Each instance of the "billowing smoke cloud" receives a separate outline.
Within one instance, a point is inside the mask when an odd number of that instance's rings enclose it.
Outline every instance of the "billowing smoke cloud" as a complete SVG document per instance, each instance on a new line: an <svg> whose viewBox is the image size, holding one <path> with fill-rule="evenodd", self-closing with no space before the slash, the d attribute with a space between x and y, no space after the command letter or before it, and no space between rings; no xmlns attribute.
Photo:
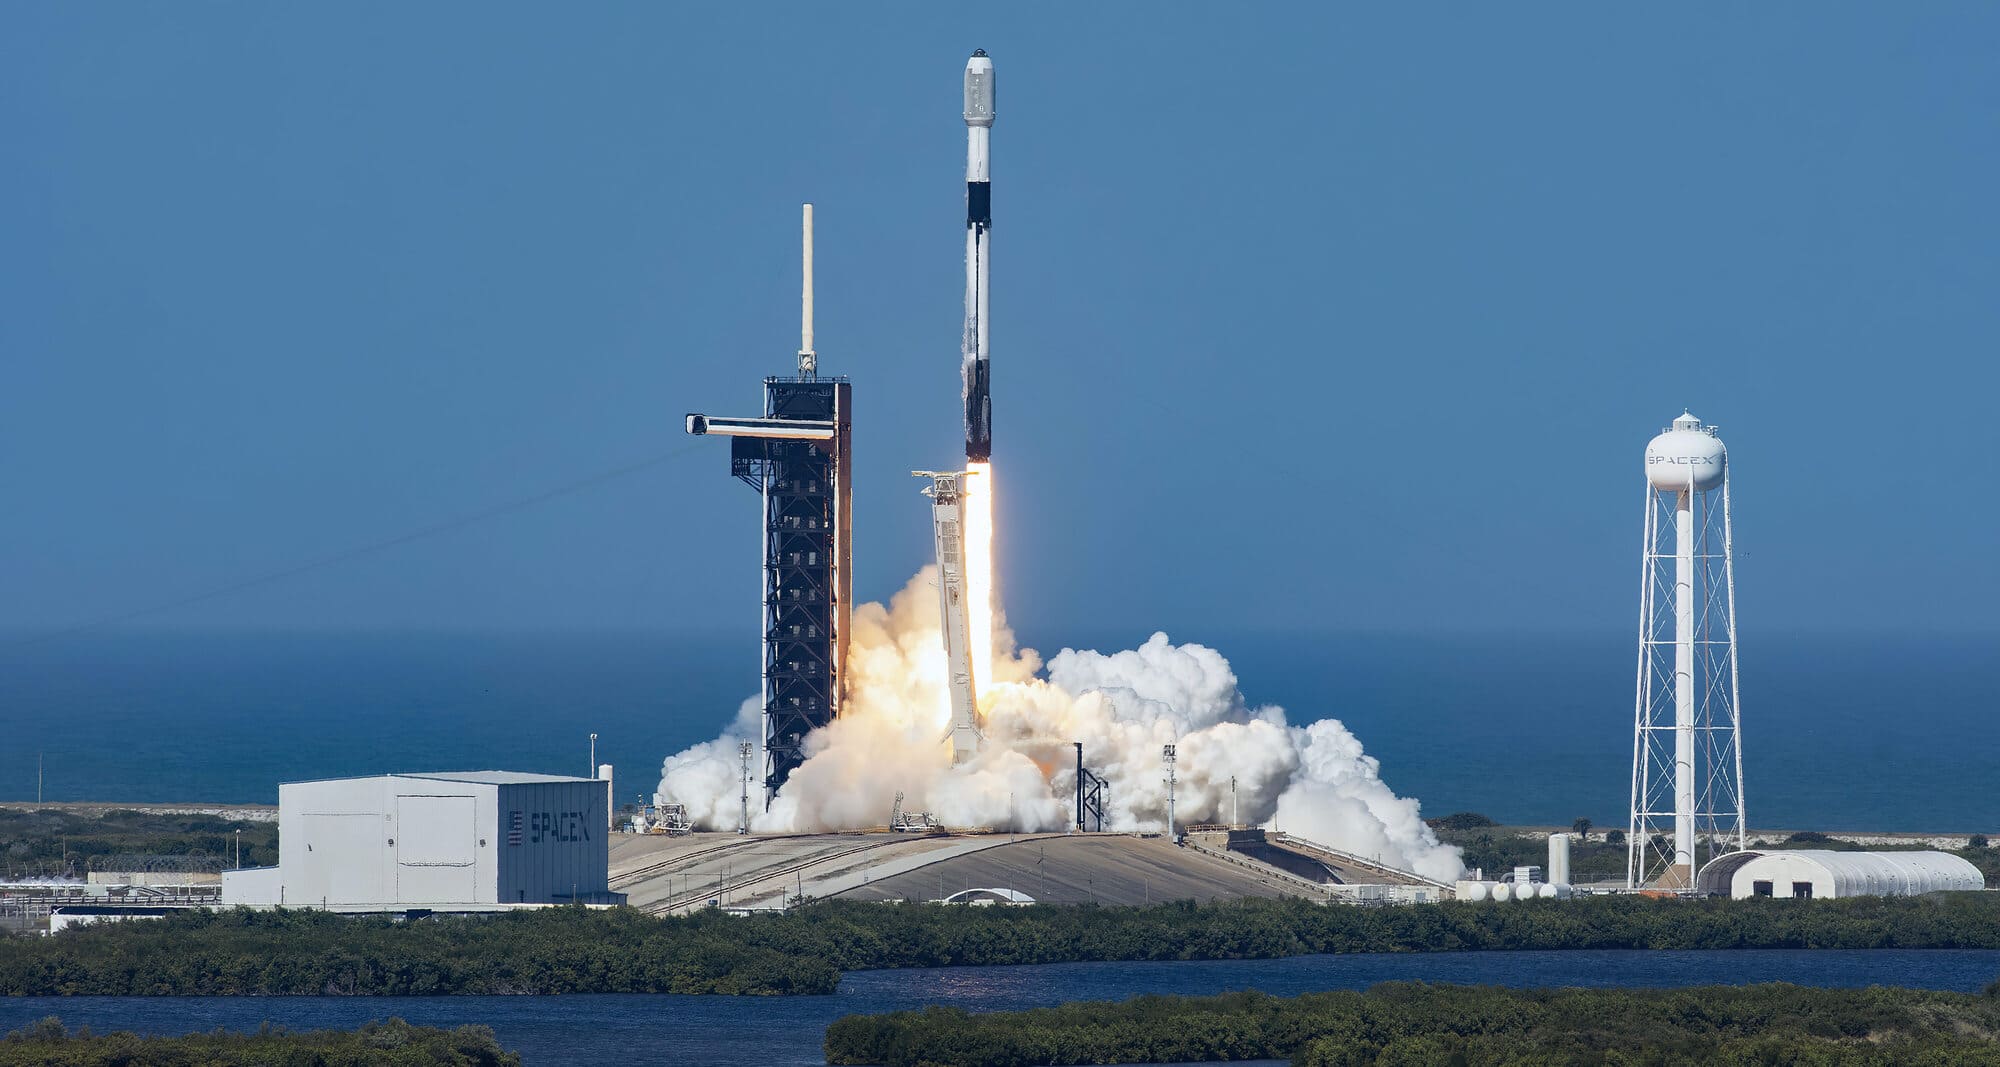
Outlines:
<svg viewBox="0 0 2000 1067"><path fill-rule="evenodd" d="M1074 823L1074 741L1083 741L1089 769L1106 779L1106 825L1113 830L1161 829L1168 807L1161 746L1177 744L1176 816L1180 824L1233 821L1269 826L1445 881L1462 874L1459 849L1441 844L1420 818L1418 802L1396 796L1379 777L1379 765L1337 719L1293 727L1280 707L1248 707L1226 658L1213 649L1155 634L1139 648L1110 654L1064 649L1044 666L1035 651L1016 649L1012 634L997 619L994 676L978 693L986 741L976 760L950 766L946 671L940 637L934 566L925 568L885 606L870 602L854 611L849 657L849 696L840 719L806 739L807 757L765 812L753 794L752 828L770 832L847 830L885 825L899 790L908 808L929 811L947 826L1027 830L1061 830ZM746 700L722 737L665 759L657 801L685 804L697 828L734 829L741 815L738 744L761 738L759 700ZM761 776L762 751L758 751L752 773Z"/></svg>

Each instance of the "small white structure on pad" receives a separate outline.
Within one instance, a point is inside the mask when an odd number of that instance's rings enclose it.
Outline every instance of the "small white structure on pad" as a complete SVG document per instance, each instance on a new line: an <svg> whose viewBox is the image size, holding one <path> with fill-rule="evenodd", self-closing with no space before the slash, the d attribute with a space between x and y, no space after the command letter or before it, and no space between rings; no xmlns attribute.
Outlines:
<svg viewBox="0 0 2000 1067"><path fill-rule="evenodd" d="M1976 866L1960 857L1940 851L1867 852L1818 850L1753 850L1727 854L1705 865L1699 876L1699 891L1704 895L1726 895L1736 899L1755 897L1822 899L1870 895L1909 896L1948 891L1976 891L1984 888L1984 877Z"/></svg>
<svg viewBox="0 0 2000 1067"><path fill-rule="evenodd" d="M280 784L280 866L223 873L223 905L279 906L350 911L485 910L524 905L623 903L623 895L609 892L607 828L611 798L607 780L515 772L477 771L393 775Z"/></svg>

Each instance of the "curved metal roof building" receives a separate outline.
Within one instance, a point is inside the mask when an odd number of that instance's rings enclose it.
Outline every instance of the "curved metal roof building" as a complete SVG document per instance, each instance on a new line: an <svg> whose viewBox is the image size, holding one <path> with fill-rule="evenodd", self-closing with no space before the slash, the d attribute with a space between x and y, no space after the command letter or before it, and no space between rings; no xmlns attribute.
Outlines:
<svg viewBox="0 0 2000 1067"><path fill-rule="evenodd" d="M1933 892L1983 890L1984 878L1978 867L1957 856L1941 851L1905 851L1877 852L1810 850L1737 851L1720 857L1701 868L1697 890L1703 895L1725 895L1740 899L1755 896L1810 898L1834 898L1864 895L1919 895Z"/></svg>

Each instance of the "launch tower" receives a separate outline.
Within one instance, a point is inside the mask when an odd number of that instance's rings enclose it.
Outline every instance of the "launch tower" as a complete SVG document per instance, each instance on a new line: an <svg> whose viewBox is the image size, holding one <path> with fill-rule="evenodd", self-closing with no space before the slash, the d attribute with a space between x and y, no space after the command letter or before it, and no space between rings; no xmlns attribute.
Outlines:
<svg viewBox="0 0 2000 1067"><path fill-rule="evenodd" d="M763 520L762 667L764 690L764 799L766 806L794 768L803 762L802 741L812 730L830 723L840 712L851 608L851 386L847 379L819 377L813 335L813 205L803 207L801 344L796 376L765 378L763 416L737 419L688 414L688 433L732 436L730 473L760 493Z"/></svg>
<svg viewBox="0 0 2000 1067"><path fill-rule="evenodd" d="M1646 490L1631 812L1628 833L1628 889L1655 888L1692 893L1699 865L1717 855L1746 847L1734 603L1733 549L1726 450L1715 428L1686 413L1650 442L1645 452Z"/></svg>

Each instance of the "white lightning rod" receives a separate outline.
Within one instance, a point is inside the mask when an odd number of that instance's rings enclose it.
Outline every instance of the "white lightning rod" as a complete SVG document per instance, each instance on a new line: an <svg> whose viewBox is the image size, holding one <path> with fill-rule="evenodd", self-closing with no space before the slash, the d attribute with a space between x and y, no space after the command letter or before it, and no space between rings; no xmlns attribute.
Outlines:
<svg viewBox="0 0 2000 1067"><path fill-rule="evenodd" d="M807 203L802 206L802 279L801 302L801 346L798 356L799 377L808 379L816 378L816 354L814 350L814 293L813 204Z"/></svg>

